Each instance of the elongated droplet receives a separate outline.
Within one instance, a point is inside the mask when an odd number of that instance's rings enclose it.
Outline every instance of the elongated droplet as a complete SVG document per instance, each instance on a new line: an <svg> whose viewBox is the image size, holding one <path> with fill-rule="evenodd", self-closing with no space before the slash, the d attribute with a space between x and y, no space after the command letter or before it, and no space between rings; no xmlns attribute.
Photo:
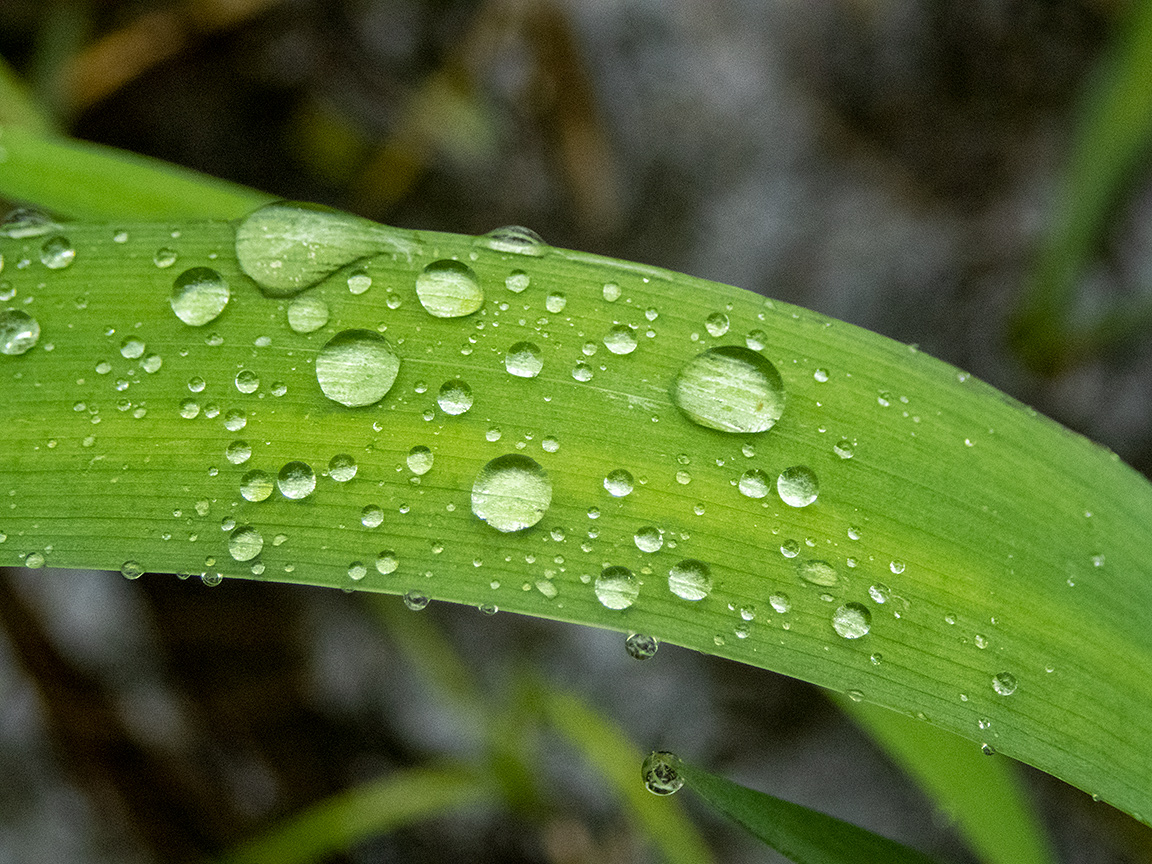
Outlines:
<svg viewBox="0 0 1152 864"><path fill-rule="evenodd" d="M712 581L708 565L703 562L693 559L684 559L670 569L668 582L669 588L672 593L683 599L691 601L697 601L706 598L712 589Z"/></svg>
<svg viewBox="0 0 1152 864"><path fill-rule="evenodd" d="M753 433L767 431L778 421L784 409L785 393L782 379L773 364L757 352L740 346L721 346L701 353L682 368L673 383L671 393L673 401L688 419L704 427L732 433Z"/></svg>
<svg viewBox="0 0 1152 864"><path fill-rule="evenodd" d="M799 563L797 572L799 577L806 582L823 587L833 587L839 584L839 576L835 568L827 562L822 560L804 560Z"/></svg>
<svg viewBox="0 0 1152 864"><path fill-rule="evenodd" d="M60 225L39 211L25 208L18 208L9 212L0 223L0 236L4 236L14 239L25 239L44 235L59 229Z"/></svg>
<svg viewBox="0 0 1152 864"><path fill-rule="evenodd" d="M552 484L545 471L534 459L519 453L505 455L489 461L476 476L472 491L472 509L476 516L501 532L519 531L535 525L540 521L551 504Z"/></svg>
<svg viewBox="0 0 1152 864"><path fill-rule="evenodd" d="M832 623L837 634L846 639L857 639L866 635L870 631L871 614L867 607L862 604L852 602L839 606L833 615Z"/></svg>
<svg viewBox="0 0 1152 864"><path fill-rule="evenodd" d="M40 333L40 326L36 319L20 309L8 308L0 311L0 353L7 355L20 355L32 348L37 343Z"/></svg>
<svg viewBox="0 0 1152 864"><path fill-rule="evenodd" d="M678 773L679 758L673 753L666 751L653 751L642 763L642 775L646 788L655 795L668 795L677 792L683 785L683 779Z"/></svg>
<svg viewBox="0 0 1152 864"><path fill-rule="evenodd" d="M230 300L230 289L226 280L216 271L207 267L195 267L181 273L174 281L170 299L171 307L178 318L184 323L190 326L202 326L216 319L224 310Z"/></svg>
<svg viewBox="0 0 1152 864"><path fill-rule="evenodd" d="M600 575L596 579L594 589L597 598L607 609L622 610L631 606L638 596L640 587L634 574L627 567L619 566L610 566L603 569Z"/></svg>
<svg viewBox="0 0 1152 864"><path fill-rule="evenodd" d="M525 227L512 225L494 229L476 239L475 244L496 251L538 257L544 255L550 248L537 233Z"/></svg>
<svg viewBox="0 0 1152 864"><path fill-rule="evenodd" d="M246 525L238 527L231 533L228 545L230 554L234 560L242 562L250 561L258 556L263 549L264 541L262 536L255 528Z"/></svg>
<svg viewBox="0 0 1152 864"><path fill-rule="evenodd" d="M277 202L261 207L246 217L236 229L236 251L241 269L258 284L265 294L273 296L292 296L317 283L341 267L358 259L381 252L392 252L411 256L418 246L398 230L361 218L317 205L294 202Z"/></svg>
<svg viewBox="0 0 1152 864"><path fill-rule="evenodd" d="M477 276L467 264L451 259L444 259L430 264L416 277L416 293L421 304L432 316L440 318L455 318L473 314L483 305L484 295Z"/></svg>
<svg viewBox="0 0 1152 864"><path fill-rule="evenodd" d="M777 490L782 500L790 506L799 508L808 506L817 500L819 488L818 480L814 472L806 466L794 466L787 469L780 474L777 481Z"/></svg>
<svg viewBox="0 0 1152 864"><path fill-rule="evenodd" d="M349 407L360 407L374 404L384 397L391 388L399 371L400 360L385 337L370 330L345 330L335 336L322 347L314 362L317 380L325 396L334 401Z"/></svg>

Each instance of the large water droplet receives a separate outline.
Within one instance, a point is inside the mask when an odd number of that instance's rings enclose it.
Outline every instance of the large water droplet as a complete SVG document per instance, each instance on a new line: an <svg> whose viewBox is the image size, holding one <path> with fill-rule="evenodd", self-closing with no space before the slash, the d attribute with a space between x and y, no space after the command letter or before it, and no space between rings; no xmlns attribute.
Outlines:
<svg viewBox="0 0 1152 864"><path fill-rule="evenodd" d="M314 471L308 464L300 461L292 461L284 465L279 472L276 480L277 486L282 494L289 499L300 500L309 496L315 488L316 478Z"/></svg>
<svg viewBox="0 0 1152 864"><path fill-rule="evenodd" d="M822 560L804 560L799 563L797 571L799 578L809 583L823 587L833 587L839 584L839 576L835 568L827 562Z"/></svg>
<svg viewBox="0 0 1152 864"><path fill-rule="evenodd" d="M852 602L839 606L833 614L832 623L837 634L846 639L859 639L870 631L871 614L867 607L862 604Z"/></svg>
<svg viewBox="0 0 1152 864"><path fill-rule="evenodd" d="M678 771L680 760L675 754L667 751L654 751L642 762L642 775L646 788L655 795L667 795L675 793L682 787L684 782Z"/></svg>
<svg viewBox="0 0 1152 864"><path fill-rule="evenodd" d="M17 355L25 353L37 343L40 333L40 326L36 319L20 309L8 308L0 311L0 353L7 355Z"/></svg>
<svg viewBox="0 0 1152 864"><path fill-rule="evenodd" d="M290 327L295 333L304 334L314 332L324 327L328 322L330 315L328 304L320 298L306 295L293 300L287 308L287 319Z"/></svg>
<svg viewBox="0 0 1152 864"><path fill-rule="evenodd" d="M787 504L793 507L805 507L816 501L818 496L818 480L814 472L806 466L794 466L787 469L780 474L777 481L777 490L782 500Z"/></svg>
<svg viewBox="0 0 1152 864"><path fill-rule="evenodd" d="M594 590L598 599L605 607L615 610L622 610L631 606L639 595L639 586L638 581L630 569L622 566L610 566L604 568L595 582Z"/></svg>
<svg viewBox="0 0 1152 864"><path fill-rule="evenodd" d="M537 257L542 256L548 251L549 247L537 233L525 227L512 225L497 228L477 238L476 244L496 251Z"/></svg>
<svg viewBox="0 0 1152 864"><path fill-rule="evenodd" d="M784 408L785 396L782 379L773 364L757 352L738 346L721 346L704 352L690 361L681 369L672 385L671 394L674 403L690 420L704 427L732 433L754 433L769 430L780 417Z"/></svg>
<svg viewBox="0 0 1152 864"><path fill-rule="evenodd" d="M359 295L365 293L372 286L373 282L372 278L363 270L356 270L349 275L347 279L347 283L350 292L354 295Z"/></svg>
<svg viewBox="0 0 1152 864"><path fill-rule="evenodd" d="M252 502L261 502L267 499L272 493L274 486L273 478L267 473L259 469L250 471L243 475L240 482L240 492L245 499Z"/></svg>
<svg viewBox="0 0 1152 864"><path fill-rule="evenodd" d="M250 394L259 389L260 384L260 380L257 374L251 370L242 370L237 373L234 382L236 387L239 392L246 394Z"/></svg>
<svg viewBox="0 0 1152 864"><path fill-rule="evenodd" d="M543 363L539 347L532 342L522 341L516 343L509 348L505 356L505 366L507 371L514 376L528 378L536 377L542 369Z"/></svg>
<svg viewBox="0 0 1152 864"><path fill-rule="evenodd" d="M399 561L395 552L391 549L382 551L377 555L375 565L377 570L383 575L388 575L394 572L398 567Z"/></svg>
<svg viewBox="0 0 1152 864"><path fill-rule="evenodd" d="M659 643L655 637L642 634L633 633L628 636L625 641L626 652L633 658L639 660L645 660L649 659L657 653Z"/></svg>
<svg viewBox="0 0 1152 864"><path fill-rule="evenodd" d="M760 469L751 469L744 472L739 479L738 486L740 493L750 498L760 499L768 495L770 487L770 481L767 475Z"/></svg>
<svg viewBox="0 0 1152 864"><path fill-rule="evenodd" d="M996 693L1003 696L1010 696L1017 690L1017 681L1014 675L1008 672L1002 672L995 675L992 679L992 686Z"/></svg>
<svg viewBox="0 0 1152 864"><path fill-rule="evenodd" d="M361 407L376 403L386 395L394 383L400 367L400 360L385 337L371 330L344 330L326 343L316 357L315 369L318 382L325 396L334 401L349 407Z"/></svg>
<svg viewBox="0 0 1152 864"><path fill-rule="evenodd" d="M612 354L623 355L632 353L637 347L636 337L632 329L623 325L618 325L610 329L603 339L605 345Z"/></svg>
<svg viewBox="0 0 1152 864"><path fill-rule="evenodd" d="M264 541L262 536L255 528L245 525L236 528L230 535L228 545L230 555L237 561L244 562L249 561L257 557L263 549Z"/></svg>
<svg viewBox="0 0 1152 864"><path fill-rule="evenodd" d="M478 473L472 489L472 509L476 516L501 532L519 531L537 524L543 517L551 503L552 485L544 469L534 460L522 454L508 454L489 461Z"/></svg>
<svg viewBox="0 0 1152 864"><path fill-rule="evenodd" d="M604 488L614 497L622 497L626 496L632 492L634 487L634 483L632 475L627 470L621 469L615 469L607 474L603 482Z"/></svg>
<svg viewBox="0 0 1152 864"><path fill-rule="evenodd" d="M473 406L473 395L470 386L462 380L457 378L444 382L440 387L437 399L438 406L447 414L457 416L465 413Z"/></svg>
<svg viewBox="0 0 1152 864"><path fill-rule="evenodd" d="M421 476L430 471L433 465L434 459L433 453L428 447L421 445L417 445L412 448L407 457L407 464L410 470L416 475Z"/></svg>
<svg viewBox="0 0 1152 864"><path fill-rule="evenodd" d="M343 483L352 480L356 475L358 468L356 461L351 455L345 454L337 454L330 459L328 469L329 476L337 482Z"/></svg>
<svg viewBox="0 0 1152 864"><path fill-rule="evenodd" d="M227 459L231 464L238 465L243 464L248 461L251 456L251 448L248 442L244 440L237 440L230 443L224 452Z"/></svg>
<svg viewBox="0 0 1152 864"><path fill-rule="evenodd" d="M69 266L74 260L76 253L75 249L67 238L59 235L46 240L41 248L40 259L43 264L50 269L63 269Z"/></svg>
<svg viewBox="0 0 1152 864"><path fill-rule="evenodd" d="M185 271L175 279L170 297L170 304L177 317L184 323L190 326L202 326L216 319L223 311L230 299L230 289L226 280L216 271L207 267L196 267Z"/></svg>
<svg viewBox="0 0 1152 864"><path fill-rule="evenodd" d="M461 317L474 313L483 305L484 295L477 276L467 264L451 259L443 259L430 264L416 277L416 293L421 304L432 316L440 318L452 318Z"/></svg>
<svg viewBox="0 0 1152 864"><path fill-rule="evenodd" d="M638 549L643 552L652 553L659 551L663 547L664 539L662 533L655 526L646 526L637 530L634 535L634 541Z"/></svg>
<svg viewBox="0 0 1152 864"><path fill-rule="evenodd" d="M291 202L277 202L260 208L247 216L236 229L236 252L241 269L258 284L266 294L274 296L291 296L315 284L341 267L358 259L382 251L392 251L411 256L417 246L396 230L355 216L315 205Z"/></svg>
<svg viewBox="0 0 1152 864"><path fill-rule="evenodd" d="M697 601L706 598L712 589L712 581L708 565L701 561L693 559L686 559L673 566L669 572L668 586L671 592L681 598L690 601Z"/></svg>

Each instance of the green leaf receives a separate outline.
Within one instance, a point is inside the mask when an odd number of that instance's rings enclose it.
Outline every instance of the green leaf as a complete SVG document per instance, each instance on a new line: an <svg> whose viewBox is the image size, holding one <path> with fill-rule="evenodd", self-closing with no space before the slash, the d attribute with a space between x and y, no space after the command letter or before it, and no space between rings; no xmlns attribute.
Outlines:
<svg viewBox="0 0 1152 864"><path fill-rule="evenodd" d="M815 810L742 786L676 759L676 769L686 785L724 815L740 824L763 842L798 864L928 864L932 864L932 859L906 846Z"/></svg>

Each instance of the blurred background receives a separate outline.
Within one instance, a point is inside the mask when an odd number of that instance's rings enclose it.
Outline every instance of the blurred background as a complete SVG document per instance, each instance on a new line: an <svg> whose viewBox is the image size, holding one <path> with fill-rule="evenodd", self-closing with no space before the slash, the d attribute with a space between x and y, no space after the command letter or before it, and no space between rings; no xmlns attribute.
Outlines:
<svg viewBox="0 0 1152 864"><path fill-rule="evenodd" d="M0 4L0 52L55 130L151 155L289 198L318 201L403 227L478 234L507 223L530 226L551 243L647 262L757 291L878 331L962 367L1110 448L1147 475L1152 465L1152 340L1139 338L1152 289L1152 186L1134 158L1059 319L1073 324L1135 308L1115 338L1064 339L1038 361L1018 316L1069 192L1068 170L1087 96L1136 5L1120 0L15 0ZM229 580L216 589L151 573L134 583L107 574L6 571L0 580L0 862L199 862L331 793L398 768L481 748L475 717L451 704L362 596ZM670 749L741 782L863 824L954 862L972 861L948 823L818 691L799 682L666 646L645 664L628 658L620 635L435 604L422 613L467 660L462 669L499 704L519 666L583 693L644 749ZM540 748L528 806L475 808L362 844L336 861L621 862L656 860L607 787L563 740L531 729L524 748ZM1152 861L1152 833L1050 777L1025 773L1061 862ZM698 822L721 861L783 861L694 807Z"/></svg>

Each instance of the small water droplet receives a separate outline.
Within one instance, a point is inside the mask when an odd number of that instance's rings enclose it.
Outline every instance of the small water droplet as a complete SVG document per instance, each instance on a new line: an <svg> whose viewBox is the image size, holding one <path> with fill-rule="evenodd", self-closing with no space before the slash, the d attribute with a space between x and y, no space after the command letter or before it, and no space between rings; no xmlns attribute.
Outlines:
<svg viewBox="0 0 1152 864"><path fill-rule="evenodd" d="M439 389L437 402L442 411L450 415L457 416L465 413L473 406L473 398L472 391L468 384L458 378L444 382Z"/></svg>
<svg viewBox="0 0 1152 864"><path fill-rule="evenodd" d="M898 575L902 574L905 570L906 564L902 561L897 559L890 562L889 567L890 570L893 574Z"/></svg>
<svg viewBox="0 0 1152 864"><path fill-rule="evenodd" d="M640 551L648 553L653 553L659 551L662 547L664 543L664 538L660 531L656 528L652 526L646 526L637 530L634 535L634 542Z"/></svg>
<svg viewBox="0 0 1152 864"><path fill-rule="evenodd" d="M486 432L485 437L488 442L495 442L500 440L502 436L502 430L498 427L490 427Z"/></svg>
<svg viewBox="0 0 1152 864"><path fill-rule="evenodd" d="M146 343L142 340L134 336L125 338L122 342L120 348L120 352L123 357L127 359L136 359L142 356L146 348Z"/></svg>
<svg viewBox="0 0 1152 864"><path fill-rule="evenodd" d="M153 260L154 265L160 269L165 269L174 265L178 259L178 255L177 251L169 247L161 247L154 253Z"/></svg>
<svg viewBox="0 0 1152 864"><path fill-rule="evenodd" d="M642 765L642 775L646 788L652 793L658 795L669 795L678 791L683 785L683 779L679 774L678 768L680 761L676 754L666 751L653 751L644 761Z"/></svg>
<svg viewBox="0 0 1152 864"><path fill-rule="evenodd" d="M515 270L506 278L505 283L507 289L515 293L521 293L529 287L530 281L528 274L521 270Z"/></svg>
<svg viewBox="0 0 1152 864"><path fill-rule="evenodd" d="M659 642L655 637L633 633L626 638L625 645L627 652L634 660L648 660L657 653Z"/></svg>
<svg viewBox="0 0 1152 864"><path fill-rule="evenodd" d="M553 292L548 294L545 303L546 310L553 314L558 314L563 311L566 305L566 296L561 292Z"/></svg>
<svg viewBox="0 0 1152 864"><path fill-rule="evenodd" d="M973 638L973 641L977 648L982 650L987 648L988 644L988 639L984 634L976 633Z"/></svg>
<svg viewBox="0 0 1152 864"><path fill-rule="evenodd" d="M350 580L355 581L360 581L367 575L367 567L362 561L353 561L348 565L347 574Z"/></svg>
<svg viewBox="0 0 1152 864"><path fill-rule="evenodd" d="M798 565L798 576L803 580L812 584L824 587L833 587L839 584L840 579L836 570L831 564L822 560L803 560Z"/></svg>
<svg viewBox="0 0 1152 864"><path fill-rule="evenodd" d="M760 469L751 469L744 472L739 479L738 486L740 493L750 498L760 499L767 496L770 489L770 481L767 475Z"/></svg>
<svg viewBox="0 0 1152 864"><path fill-rule="evenodd" d="M428 605L430 601L429 597L421 592L415 591L408 591L403 597L404 604L410 611L419 611L425 609Z"/></svg>
<svg viewBox="0 0 1152 864"><path fill-rule="evenodd" d="M686 364L679 372L671 388L672 400L687 418L704 427L732 433L751 433L767 431L776 423L783 411L785 399L783 382L773 364L757 352L737 346L721 346L701 353Z"/></svg>
<svg viewBox="0 0 1152 864"><path fill-rule="evenodd" d="M309 496L316 487L316 475L308 464L301 461L292 461L285 464L279 471L276 482L277 486L284 497L294 500L301 500Z"/></svg>
<svg viewBox="0 0 1152 864"><path fill-rule="evenodd" d="M287 318L290 328L298 334L306 334L314 332L324 327L328 322L330 315L330 311L327 303L318 297L306 295L294 299L287 308Z"/></svg>
<svg viewBox="0 0 1152 864"><path fill-rule="evenodd" d="M764 350L768 343L768 336L765 331L758 329L754 329L747 334L745 338L746 347L753 351L760 351Z"/></svg>
<svg viewBox="0 0 1152 864"><path fill-rule="evenodd" d="M621 288L616 282L609 282L604 284L602 291L602 295L605 301L610 302L615 302L621 295Z"/></svg>
<svg viewBox="0 0 1152 864"><path fill-rule="evenodd" d="M141 361L140 365L146 373L152 374L158 371L163 366L163 360L160 355L153 353L144 357Z"/></svg>
<svg viewBox="0 0 1152 864"><path fill-rule="evenodd" d="M690 601L698 601L707 597L712 588L712 580L709 566L701 561L693 559L684 559L672 567L669 572L668 585L671 592L681 598Z"/></svg>
<svg viewBox="0 0 1152 864"><path fill-rule="evenodd" d="M354 295L361 295L370 289L373 283L372 278L363 270L356 270L349 274L347 280L347 284L350 292Z"/></svg>
<svg viewBox="0 0 1152 864"><path fill-rule="evenodd" d="M229 444L225 451L225 456L230 463L236 465L241 465L248 461L251 456L251 448L248 442L243 440L236 440Z"/></svg>
<svg viewBox="0 0 1152 864"><path fill-rule="evenodd" d="M247 422L246 414L243 410L237 409L232 409L225 413L224 425L227 430L235 432L239 431L245 427ZM210 410L208 416L213 416Z"/></svg>
<svg viewBox="0 0 1152 864"><path fill-rule="evenodd" d="M356 475L358 468L356 461L351 455L345 454L337 454L329 460L328 471L329 475L334 481L342 483L352 480Z"/></svg>
<svg viewBox="0 0 1152 864"><path fill-rule="evenodd" d="M183 419L195 419L199 414L201 409L199 403L193 399L186 399L181 402L180 409L180 414Z"/></svg>
<svg viewBox="0 0 1152 864"><path fill-rule="evenodd" d="M484 301L484 295L475 272L467 264L451 259L444 259L428 264L416 279L416 293L423 308L436 318L455 318L469 315L480 309Z"/></svg>
<svg viewBox="0 0 1152 864"><path fill-rule="evenodd" d="M780 592L770 594L769 600L770 604L777 613L784 614L790 611L791 607L791 601L787 594Z"/></svg>
<svg viewBox="0 0 1152 864"><path fill-rule="evenodd" d="M637 342L633 329L624 325L618 325L610 329L603 339L604 344L612 354L623 355L632 353L637 348Z"/></svg>
<svg viewBox="0 0 1152 864"><path fill-rule="evenodd" d="M207 587L216 587L223 583L223 574L219 572L206 572L201 575L201 583Z"/></svg>
<svg viewBox="0 0 1152 864"><path fill-rule="evenodd" d="M398 567L399 562L396 554L392 549L382 551L377 555L375 563L376 569L383 575L388 575L394 572Z"/></svg>
<svg viewBox="0 0 1152 864"><path fill-rule="evenodd" d="M0 353L11 356L23 354L30 349L37 343L40 333L40 326L36 319L21 310L9 308L0 311Z"/></svg>
<svg viewBox="0 0 1152 864"><path fill-rule="evenodd" d="M816 381L820 383L826 383L829 379L829 374L827 370L822 368L817 368L814 372L813 376Z"/></svg>
<svg viewBox="0 0 1152 864"><path fill-rule="evenodd" d="M782 555L787 558L794 558L799 554L800 548L798 541L793 539L789 539L780 545L780 550Z"/></svg>
<svg viewBox="0 0 1152 864"><path fill-rule="evenodd" d="M631 606L639 595L639 586L638 581L630 569L622 566L609 566L604 568L596 580L594 588L596 596L601 603L607 608L615 610L622 610Z"/></svg>
<svg viewBox="0 0 1152 864"><path fill-rule="evenodd" d="M143 574L144 570L143 566L138 562L134 560L128 560L123 563L120 572L126 579L133 580L137 579Z"/></svg>
<svg viewBox="0 0 1152 864"><path fill-rule="evenodd" d="M504 358L506 371L517 377L530 378L536 377L542 369L543 361L539 347L530 341L520 341L511 346L506 353Z"/></svg>
<svg viewBox="0 0 1152 864"><path fill-rule="evenodd" d="M245 369L238 372L235 378L235 385L238 391L245 394L250 394L256 391L260 385L260 380L257 374L250 370Z"/></svg>
<svg viewBox="0 0 1152 864"><path fill-rule="evenodd" d="M634 485L633 477L627 470L621 469L615 469L607 474L603 482L604 488L614 497L623 497L628 495L633 491Z"/></svg>
<svg viewBox="0 0 1152 864"><path fill-rule="evenodd" d="M727 315L723 313L717 312L708 316L705 322L705 327L711 336L718 338L726 334L729 328L729 319Z"/></svg>
<svg viewBox="0 0 1152 864"><path fill-rule="evenodd" d="M430 471L433 465L434 457L432 452L428 447L421 445L417 445L412 448L407 457L407 464L410 470L416 475L421 476Z"/></svg>
<svg viewBox="0 0 1152 864"><path fill-rule="evenodd" d="M230 555L235 561L244 562L249 561L255 558L261 553L264 543L262 535L252 526L245 525L236 528L230 535L228 545Z"/></svg>
<svg viewBox="0 0 1152 864"><path fill-rule="evenodd" d="M342 331L326 343L316 357L315 366L317 380L324 395L333 401L349 407L361 407L374 404L382 399L392 387L400 368L400 360L385 337L373 331L356 329Z"/></svg>
<svg viewBox="0 0 1152 864"><path fill-rule="evenodd" d="M261 502L267 499L272 493L274 486L273 478L267 473L259 469L250 471L243 475L240 482L240 492L245 499L252 502Z"/></svg>
<svg viewBox="0 0 1152 864"><path fill-rule="evenodd" d="M586 382L592 379L593 375L593 371L589 365L583 361L578 361L572 369L571 374L574 379L581 382Z"/></svg>
<svg viewBox="0 0 1152 864"><path fill-rule="evenodd" d="M869 596L878 604L884 604L891 598L891 591L890 587L883 583L877 583L869 587Z"/></svg>
<svg viewBox="0 0 1152 864"><path fill-rule="evenodd" d="M77 251L66 237L57 235L45 241L40 250L40 259L43 264L50 269L63 269L72 264Z"/></svg>
<svg viewBox="0 0 1152 864"><path fill-rule="evenodd" d="M992 686L996 693L1003 696L1010 696L1017 690L1017 681L1014 675L1008 672L1002 672L995 675L992 679Z"/></svg>
<svg viewBox="0 0 1152 864"><path fill-rule="evenodd" d="M471 497L472 509L476 516L501 532L519 531L535 525L540 521L551 504L552 485L545 470L534 460L522 454L514 453L498 457L490 461L480 470L474 482Z"/></svg>
<svg viewBox="0 0 1152 864"><path fill-rule="evenodd" d="M377 505L369 505L363 507L361 511L361 524L367 528L375 528L382 524L384 517L384 512L382 508Z"/></svg>
<svg viewBox="0 0 1152 864"><path fill-rule="evenodd" d="M199 327L215 320L224 310L230 300L230 289L226 280L215 270L205 267L196 267L185 271L174 280L173 287L169 297L171 307L177 318L187 325Z"/></svg>
<svg viewBox="0 0 1152 864"><path fill-rule="evenodd" d="M791 467L782 472L777 479L777 490L782 500L790 506L799 508L808 506L817 500L819 487L817 478L814 472L806 466L801 465Z"/></svg>
<svg viewBox="0 0 1152 864"><path fill-rule="evenodd" d="M842 459L851 459L854 455L854 447L851 441L846 438L842 438L833 448L834 453Z"/></svg>
<svg viewBox="0 0 1152 864"><path fill-rule="evenodd" d="M534 231L523 226L512 225L496 228L476 238L475 244L495 251L537 257L543 256L549 249L548 244Z"/></svg>
<svg viewBox="0 0 1152 864"><path fill-rule="evenodd" d="M846 639L857 639L862 637L870 631L871 612L862 604L852 602L842 605L833 614L832 623L837 634Z"/></svg>
<svg viewBox="0 0 1152 864"><path fill-rule="evenodd" d="M38 552L32 552L27 555L24 561L24 566L30 569L39 569L45 566L46 560L44 555Z"/></svg>

